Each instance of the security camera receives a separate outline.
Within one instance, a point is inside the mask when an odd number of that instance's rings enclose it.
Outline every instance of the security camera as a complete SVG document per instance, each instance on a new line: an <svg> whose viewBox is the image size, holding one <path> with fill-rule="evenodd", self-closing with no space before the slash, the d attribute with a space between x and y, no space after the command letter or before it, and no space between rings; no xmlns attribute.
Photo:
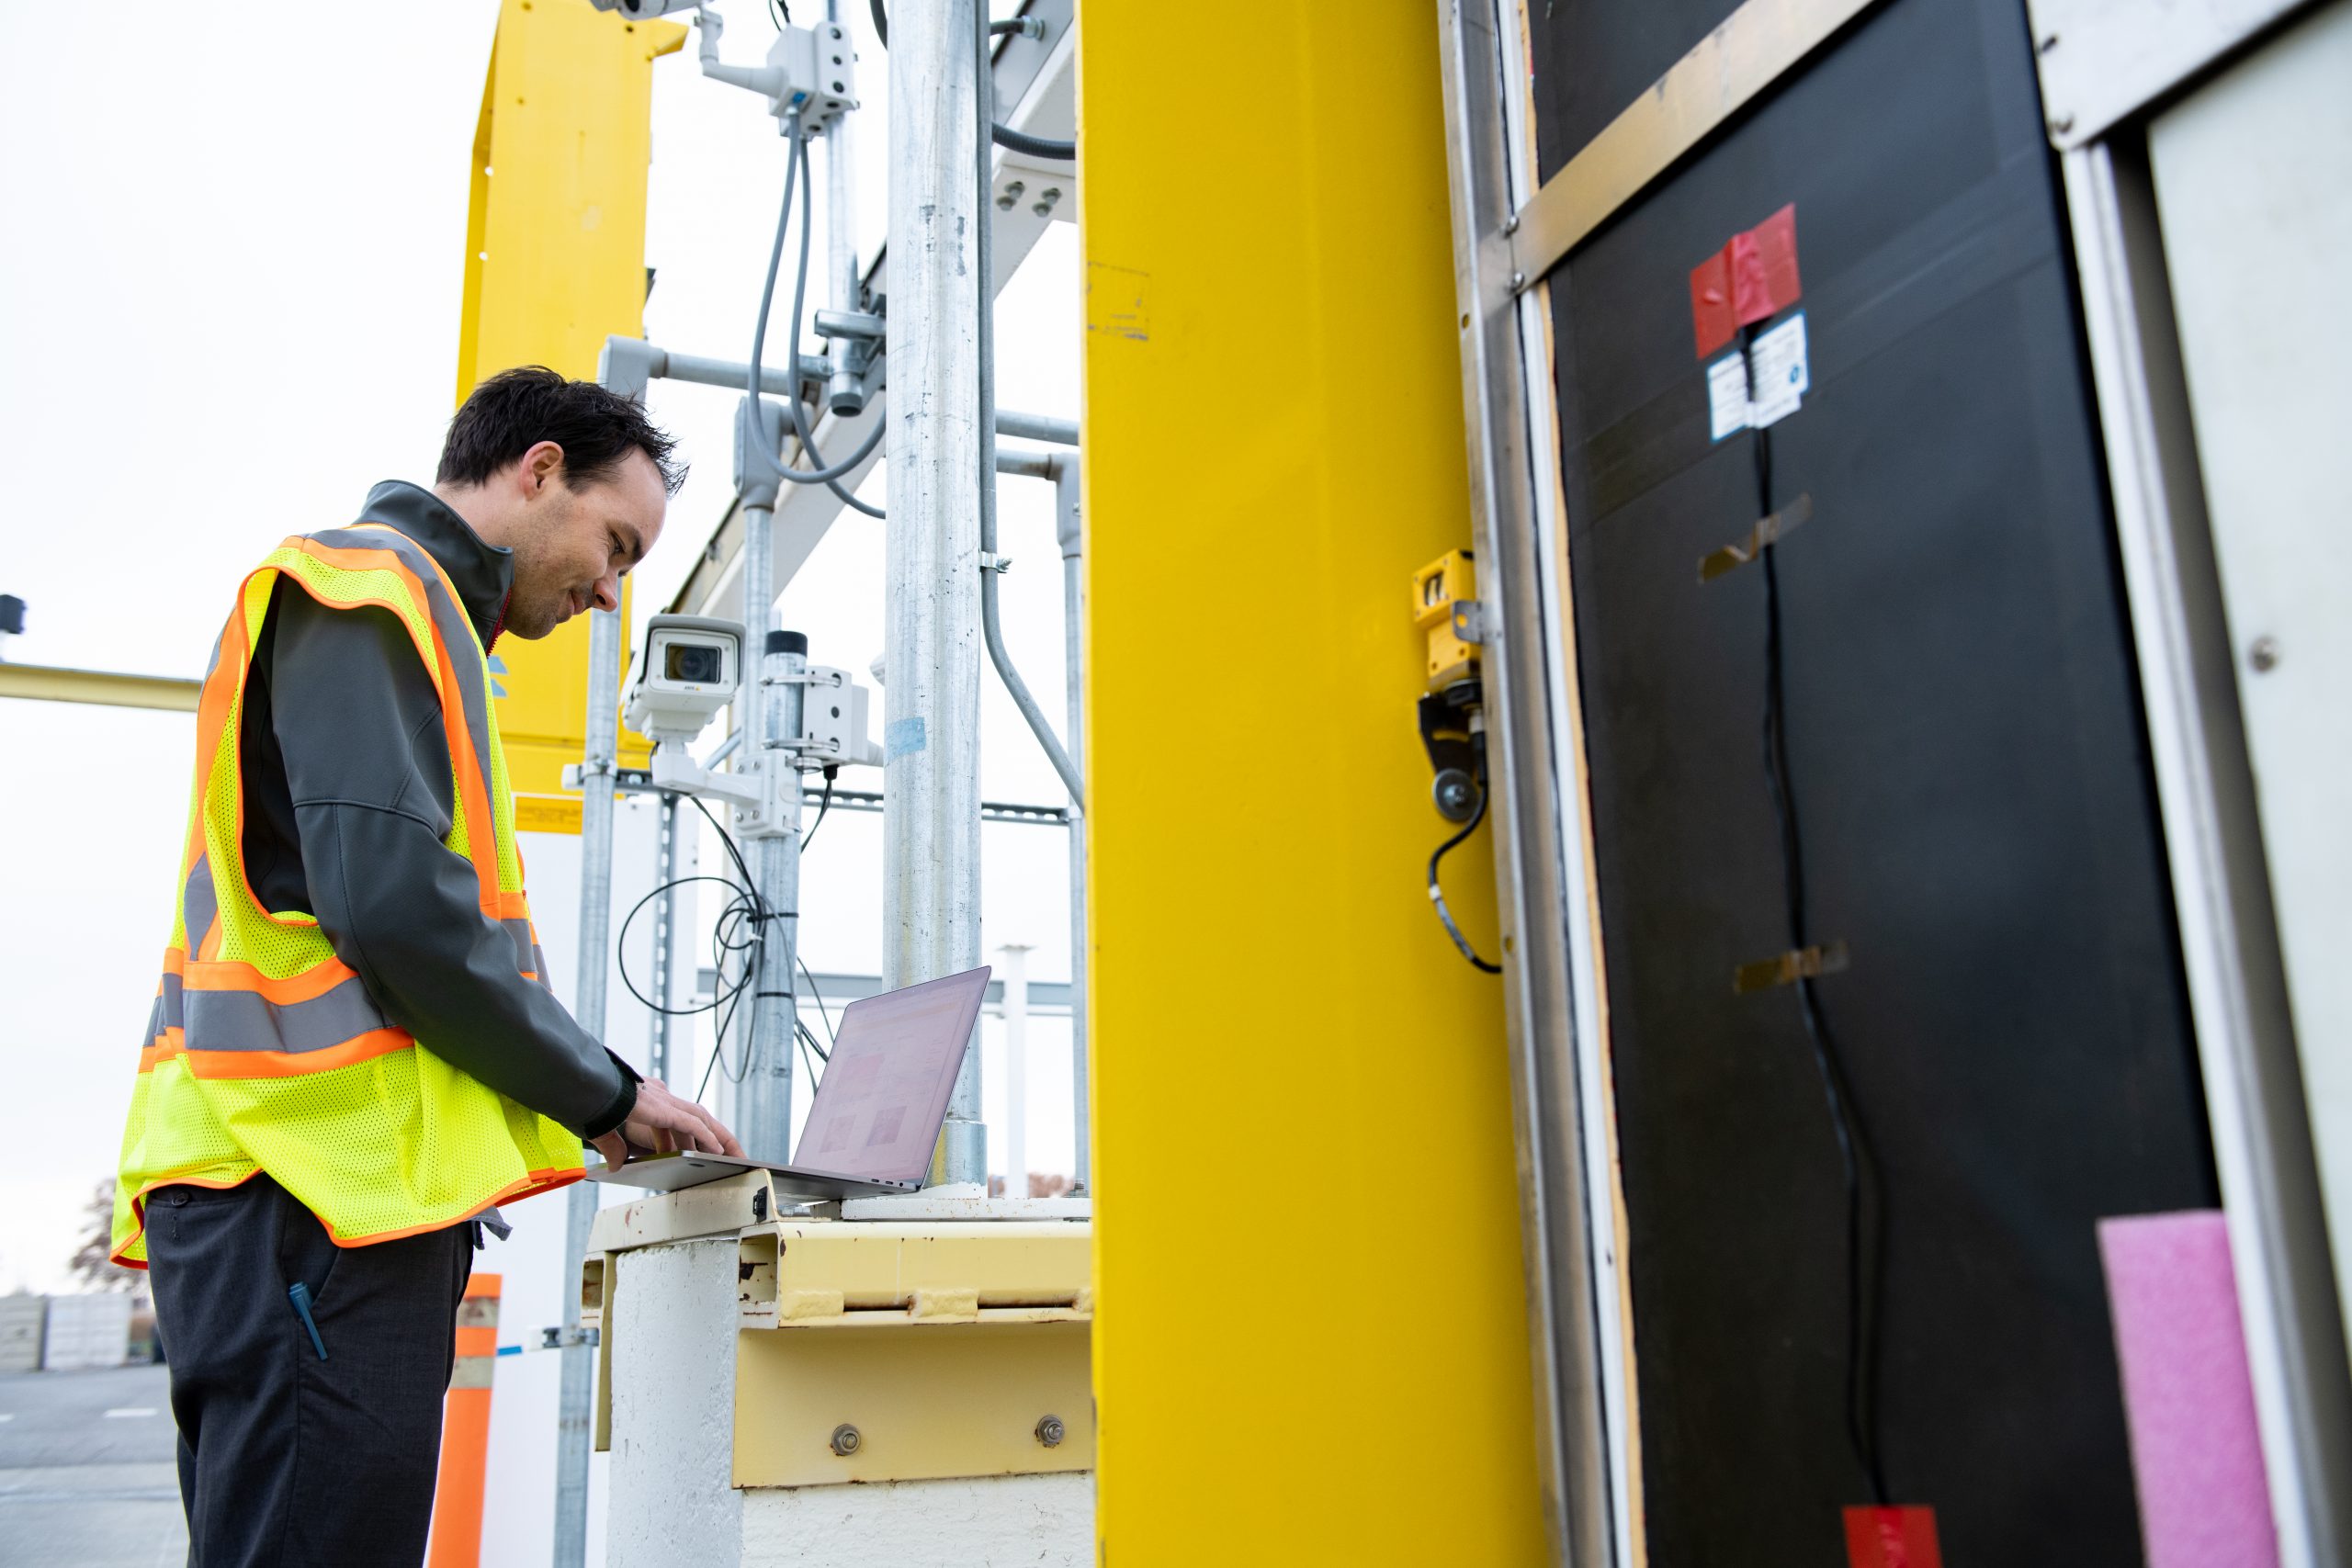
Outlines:
<svg viewBox="0 0 2352 1568"><path fill-rule="evenodd" d="M627 724L658 742L691 741L734 696L740 683L744 630L740 623L701 616L670 615L654 616L648 629L646 656L632 684L624 715Z"/></svg>

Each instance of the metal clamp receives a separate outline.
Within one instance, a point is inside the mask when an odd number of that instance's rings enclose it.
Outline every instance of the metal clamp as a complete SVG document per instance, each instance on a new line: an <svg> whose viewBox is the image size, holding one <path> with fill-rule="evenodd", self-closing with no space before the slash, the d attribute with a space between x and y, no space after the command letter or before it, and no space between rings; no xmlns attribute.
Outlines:
<svg viewBox="0 0 2352 1568"><path fill-rule="evenodd" d="M979 569L985 571L992 571L1001 574L1009 570L1012 561L1012 557L979 550L977 554Z"/></svg>
<svg viewBox="0 0 2352 1568"><path fill-rule="evenodd" d="M1454 600L1451 606L1451 617L1453 635L1463 643L1482 647L1487 640L1487 619L1484 606L1478 600Z"/></svg>
<svg viewBox="0 0 2352 1568"><path fill-rule="evenodd" d="M1802 494L1786 506L1757 521L1744 539L1709 553L1698 563L1701 582L1711 581L1756 558L1765 549L1810 519L1813 510L1809 493Z"/></svg>
<svg viewBox="0 0 2352 1568"><path fill-rule="evenodd" d="M1834 942L1782 953L1768 959L1741 964L1736 968L1733 982L1735 994L1747 994L1847 970L1850 958L1845 942Z"/></svg>

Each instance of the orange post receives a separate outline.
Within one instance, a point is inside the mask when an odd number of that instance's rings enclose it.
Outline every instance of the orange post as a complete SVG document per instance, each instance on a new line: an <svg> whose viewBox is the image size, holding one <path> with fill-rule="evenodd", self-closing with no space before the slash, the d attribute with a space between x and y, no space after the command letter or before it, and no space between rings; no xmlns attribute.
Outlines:
<svg viewBox="0 0 2352 1568"><path fill-rule="evenodd" d="M444 1429L427 1562L428 1568L479 1568L499 1303L503 1280L501 1275L475 1273L469 1280L457 1315L455 1363L446 1404Z"/></svg>

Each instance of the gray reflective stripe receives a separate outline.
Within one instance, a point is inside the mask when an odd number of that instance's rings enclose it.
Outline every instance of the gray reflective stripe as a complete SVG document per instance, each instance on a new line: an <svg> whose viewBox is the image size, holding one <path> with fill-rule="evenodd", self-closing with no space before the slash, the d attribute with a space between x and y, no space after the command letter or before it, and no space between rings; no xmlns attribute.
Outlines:
<svg viewBox="0 0 2352 1568"><path fill-rule="evenodd" d="M186 953L194 959L215 918L217 906L207 856L199 854L187 880L184 894L183 912L186 930Z"/></svg>
<svg viewBox="0 0 2352 1568"><path fill-rule="evenodd" d="M481 644L469 620L450 592L427 551L406 536L390 529L336 529L306 536L331 548L385 550L397 555L425 589L428 608L460 687L461 705L471 739L485 796L491 792L491 750L487 696ZM468 824L469 832L495 833L492 824Z"/></svg>
<svg viewBox="0 0 2352 1568"><path fill-rule="evenodd" d="M551 979L543 950L534 942L532 949L533 973L543 987L552 994Z"/></svg>
<svg viewBox="0 0 2352 1568"><path fill-rule="evenodd" d="M193 989L185 992L186 1044L192 1051L269 1051L302 1053L335 1046L370 1031L387 1027L386 1020L356 976L311 999L290 1004L277 1004L253 992Z"/></svg>
<svg viewBox="0 0 2352 1568"><path fill-rule="evenodd" d="M167 973L163 976L160 991L152 1007L142 1048L159 1043L167 1029L182 1027L184 1022L183 983L180 976Z"/></svg>
<svg viewBox="0 0 2352 1568"><path fill-rule="evenodd" d="M501 922L514 948L516 967L519 972L538 973L537 945L533 940L530 922L526 919L507 919Z"/></svg>

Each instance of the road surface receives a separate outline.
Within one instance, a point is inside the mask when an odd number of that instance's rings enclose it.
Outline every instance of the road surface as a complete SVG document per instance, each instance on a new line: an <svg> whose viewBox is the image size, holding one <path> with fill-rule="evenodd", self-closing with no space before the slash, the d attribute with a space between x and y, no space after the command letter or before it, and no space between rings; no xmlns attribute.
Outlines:
<svg viewBox="0 0 2352 1568"><path fill-rule="evenodd" d="M163 1568L185 1562L187 1546L175 1464L175 1433L167 1400L167 1369L159 1365L94 1371L0 1375L0 1564L46 1568Z"/></svg>

